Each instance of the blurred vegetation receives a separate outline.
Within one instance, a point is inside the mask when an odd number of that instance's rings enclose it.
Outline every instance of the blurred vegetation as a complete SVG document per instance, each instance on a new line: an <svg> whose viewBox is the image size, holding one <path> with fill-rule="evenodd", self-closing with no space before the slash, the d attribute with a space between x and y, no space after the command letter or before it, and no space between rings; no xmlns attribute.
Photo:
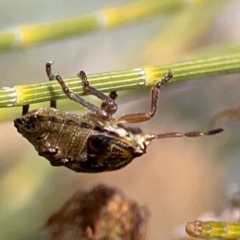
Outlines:
<svg viewBox="0 0 240 240"><path fill-rule="evenodd" d="M181 61L190 61L206 57L219 59L231 54L239 55L239 34L237 30L239 25L239 2L222 0L203 1L199 0L185 1L128 1L124 0L104 1L61 1L41 2L24 0L20 3L0 1L1 15L1 31L9 36L9 29L16 34L16 26L29 26L38 31L31 34L40 41L30 40L24 45L29 48L18 48L15 37L6 38L1 45L4 50L0 53L1 87L36 84L40 85L45 80L48 85L44 70L44 64L51 59L55 61L54 69L60 70L62 76L75 76L82 69L91 74L118 71L125 69L135 69L146 66L169 66ZM21 114L21 108L3 108L0 112L1 123L0 128L0 162L1 166L0 209L1 239L46 239L46 233L43 229L43 225L52 213L57 211L70 196L79 189L86 189L101 182L117 186L132 198L147 205L151 213L149 228L149 239L171 239L173 228L180 223L187 222L206 210L219 209L223 203L225 190L233 182L238 183L239 135L237 130L240 124L227 125L226 133L219 136L195 140L169 140L153 143L144 157L136 160L124 169L113 173L92 174L78 174L63 168L52 168L46 160L38 156L34 149L16 132L11 121L6 121ZM204 79L185 82L171 85L162 91L159 101L158 114L154 119L140 126L147 132L186 130L205 128L214 113L240 103L238 74L214 77L206 71ZM119 113L143 111L150 106L149 92L141 88L130 91L119 92ZM103 12L107 9L111 9L110 20L115 21L112 28L99 24L87 25L83 24L85 15L96 17L96 13ZM73 23L70 34L62 25L65 20L79 15L83 29ZM72 111L81 108L68 100L64 100L59 103L59 108ZM49 34L46 38L41 30L48 26L48 21L55 31L50 28ZM224 65L218 65L224 74L230 70ZM31 109L41 106L48 106L47 102L36 105L31 105ZM132 22L129 16L136 16ZM192 68L196 68L198 64L192 64ZM231 62L237 65L239 60ZM153 4L161 6L160 10ZM84 32L84 36L76 36ZM53 21L59 26L52 25ZM125 15L127 21L123 21ZM104 31L99 29L109 29Z"/></svg>

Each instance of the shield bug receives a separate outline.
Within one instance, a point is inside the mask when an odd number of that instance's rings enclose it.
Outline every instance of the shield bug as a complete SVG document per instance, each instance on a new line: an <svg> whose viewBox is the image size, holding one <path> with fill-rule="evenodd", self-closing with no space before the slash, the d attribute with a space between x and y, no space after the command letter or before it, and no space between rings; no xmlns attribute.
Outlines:
<svg viewBox="0 0 240 240"><path fill-rule="evenodd" d="M179 137L194 137L217 134L224 130L220 128L204 132L197 131L184 133L176 132L160 134L144 134L140 128L125 127L122 123L137 123L149 120L155 115L157 108L157 102L159 94L159 89L173 77L172 73L169 71L165 77L156 83L151 92L151 110L147 112L129 114L116 119L111 117L117 110L117 104L115 103L116 93L113 92L108 96L91 86L88 81L86 74L82 70L78 75L82 81L85 90L103 101L102 107L99 107L85 100L77 94L69 90L61 76L52 74L51 67L52 62L46 64L46 70L49 80L57 80L61 86L64 93L70 98L90 110L90 112L82 116L62 111L56 109L56 100L52 100L50 104L50 108L39 108L28 112L29 106L24 106L22 117L15 119L14 124L18 131L24 137L34 146L39 155L48 159L53 166L64 166L78 172L86 172L93 173L121 169L130 163L133 159L146 153L146 149L153 139L157 139Z"/></svg>

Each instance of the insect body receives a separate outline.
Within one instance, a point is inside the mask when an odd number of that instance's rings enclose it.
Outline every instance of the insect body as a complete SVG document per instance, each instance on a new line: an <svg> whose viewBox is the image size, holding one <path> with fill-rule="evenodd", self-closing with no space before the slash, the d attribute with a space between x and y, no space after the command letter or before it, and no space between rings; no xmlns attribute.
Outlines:
<svg viewBox="0 0 240 240"><path fill-rule="evenodd" d="M53 166L58 166L63 165L76 171L85 172L98 172L118 169L123 167L129 163L135 157L142 155L145 151L145 144L149 142L140 135L133 134L130 129L126 129L117 125L107 124L102 120L88 114L82 116L68 113L52 108L40 108L29 112L22 117L15 120L15 125L23 136L30 141L38 152L40 156L43 156L49 160ZM139 141L142 141L141 145Z"/></svg>
<svg viewBox="0 0 240 240"><path fill-rule="evenodd" d="M99 172L116 170L122 168L131 162L135 158L140 156L146 153L146 149L150 142L155 139L175 137L195 137L220 133L224 129L217 129L204 132L175 133L155 134L144 134L140 129L126 127L121 123L134 123L146 121L152 118L156 113L159 90L162 86L172 78L171 71L152 88L152 93L151 110L148 112L125 115L117 119L111 118L117 109L117 104L115 103L116 93L112 92L109 97L96 89L90 86L85 73L82 71L78 74L82 80L85 90L99 98L103 101L101 108L90 103L68 89L60 75L52 75L51 70L51 62L46 65L46 70L49 80L57 80L61 86L65 94L71 99L79 103L92 111L82 116L61 111L56 109L56 100L52 100L50 104L51 108L39 108L28 112L29 106L24 106L22 117L15 119L14 124L17 129L35 148L39 155L48 159L53 166L64 166L78 172Z"/></svg>

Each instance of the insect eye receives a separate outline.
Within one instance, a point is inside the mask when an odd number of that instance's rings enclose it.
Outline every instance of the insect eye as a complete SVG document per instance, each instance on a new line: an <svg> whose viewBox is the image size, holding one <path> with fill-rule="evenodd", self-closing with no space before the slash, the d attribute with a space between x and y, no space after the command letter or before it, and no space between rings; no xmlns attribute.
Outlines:
<svg viewBox="0 0 240 240"><path fill-rule="evenodd" d="M25 130L29 132L33 132L37 131L39 127L36 125L36 121L35 118L29 118L31 119L26 119L25 123L24 121L24 126Z"/></svg>
<svg viewBox="0 0 240 240"><path fill-rule="evenodd" d="M93 135L95 136L90 136L88 139L88 146L89 146L91 150L96 151L103 151L105 150L110 146L111 142L112 139L106 136L102 135Z"/></svg>
<svg viewBox="0 0 240 240"><path fill-rule="evenodd" d="M37 130L38 128L35 123L29 123L25 125L25 129L30 132L33 132Z"/></svg>

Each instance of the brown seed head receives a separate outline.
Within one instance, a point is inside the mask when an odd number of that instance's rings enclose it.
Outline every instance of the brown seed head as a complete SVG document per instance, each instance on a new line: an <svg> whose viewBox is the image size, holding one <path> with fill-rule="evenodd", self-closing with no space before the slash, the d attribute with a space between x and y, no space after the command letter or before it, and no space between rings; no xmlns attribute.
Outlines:
<svg viewBox="0 0 240 240"><path fill-rule="evenodd" d="M146 207L139 206L136 202L131 200L127 197L118 189L102 185L98 185L91 190L86 192L78 191L67 201L59 211L51 216L44 225L49 232L51 240L59 239L57 240L66 239L71 240L75 239L96 240L104 239L109 240L121 239L122 240L145 240L147 232L147 224L149 216L149 213Z"/></svg>

